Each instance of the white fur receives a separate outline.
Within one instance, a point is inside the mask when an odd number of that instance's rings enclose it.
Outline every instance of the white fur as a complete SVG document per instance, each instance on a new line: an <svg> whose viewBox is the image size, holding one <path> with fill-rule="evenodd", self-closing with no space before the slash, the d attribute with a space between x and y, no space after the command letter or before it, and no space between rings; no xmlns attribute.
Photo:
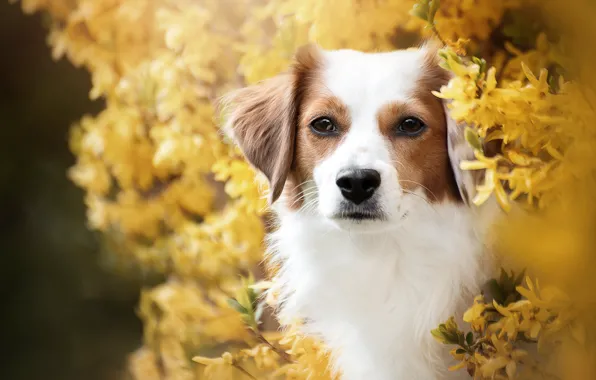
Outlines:
<svg viewBox="0 0 596 380"><path fill-rule="evenodd" d="M324 85L348 106L352 122L351 128L336 150L316 166L313 180L303 186L305 206L297 211L290 210L285 199L281 199L274 205L281 225L270 237L272 258L283 265L278 280L283 285L281 319L302 318L307 320L305 332L319 336L334 351L336 368L343 372L343 380L423 380L469 378L465 372L447 372L450 361L447 349L432 338L429 331L452 315L460 315L487 278L491 266L482 258L482 232L475 228L477 220L468 207L452 203L430 204L422 191L411 193L402 190L389 145L379 131L375 115L382 105L395 100L406 101L418 78L422 55L420 51L367 54L345 50L324 53L325 62ZM381 173L382 181L376 195L388 219L381 221L353 222L331 218L343 198L334 182L340 170L353 167L375 169Z"/></svg>
<svg viewBox="0 0 596 380"><path fill-rule="evenodd" d="M347 106L351 117L351 126L349 132L335 152L316 166L313 174L317 192L319 210L324 217L330 218L342 200L342 196L336 184L336 179L339 171L350 168L375 169L381 174L381 185L376 194L381 203L382 208L389 220L383 225L365 222L359 224L361 229L388 227L402 219L404 211L400 204L404 194L398 181L394 159L391 155L389 142L383 137L378 127L377 114L381 106L396 101L406 102L409 96L414 89L423 51L399 51L388 53L370 54L349 50L324 52L324 86ZM311 196L306 196L306 202L314 202ZM312 193L312 189L308 188L307 193ZM333 222L345 224L341 221Z"/></svg>

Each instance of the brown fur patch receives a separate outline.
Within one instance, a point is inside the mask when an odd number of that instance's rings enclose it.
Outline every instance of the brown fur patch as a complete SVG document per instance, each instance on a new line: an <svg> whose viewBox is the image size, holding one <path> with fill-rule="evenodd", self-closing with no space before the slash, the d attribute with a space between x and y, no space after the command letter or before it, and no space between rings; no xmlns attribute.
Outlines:
<svg viewBox="0 0 596 380"><path fill-rule="evenodd" d="M310 65L307 72L302 76L303 80L299 85L302 93L299 106L295 156L294 164L284 191L288 198L288 206L292 209L300 208L303 203L301 186L305 181L312 180L312 175L316 164L333 152L349 129L351 122L349 112L345 104L329 92L324 85L321 73L323 63L317 49L311 46L309 51ZM324 137L314 134L310 129L311 122L320 117L328 117L336 124L340 131L339 136L330 136Z"/></svg>
<svg viewBox="0 0 596 380"><path fill-rule="evenodd" d="M296 95L294 87L292 74L283 74L276 77L268 79L255 85L243 88L227 96L226 103L232 108L232 112L228 115L227 126L235 140L249 162L266 176L271 187L270 202L275 201L281 193L293 160L294 150L296 111Z"/></svg>
<svg viewBox="0 0 596 380"><path fill-rule="evenodd" d="M431 91L437 91L449 81L449 73L439 66L435 48L425 47L426 52L422 62L421 74L417 81L415 89L406 102L397 102L381 108L377 116L381 132L386 136L393 146L395 165L400 181L400 186L406 190L412 191L418 188L422 188L431 202L439 202L445 200L460 200L459 195L450 164L447 145L447 128L446 117L441 100L433 95ZM420 136L413 138L395 135L399 123L409 117L415 117L427 124L427 128Z"/></svg>
<svg viewBox="0 0 596 380"><path fill-rule="evenodd" d="M296 166L296 175L300 178L302 182L312 179L312 174L317 163L332 153L340 143L344 135L348 132L351 122L349 113L346 106L337 98L327 94L321 83L313 81L309 84L309 88L300 108L301 115L297 133ZM336 124L340 132L339 136L319 136L313 133L310 129L311 122L320 117L328 117Z"/></svg>
<svg viewBox="0 0 596 380"><path fill-rule="evenodd" d="M266 175L271 185L270 201L274 202L283 191L288 198L288 206L293 209L301 208L303 201L301 184L311 179L316 164L334 151L350 128L351 120L347 107L324 86L322 75L323 60L319 49L311 44L298 50L289 72L235 92L228 98L233 107L228 123L238 144L251 164ZM449 81L450 74L438 66L437 47L428 45L423 48L426 52L422 60L421 74L412 93L406 102L390 104L380 109L377 116L380 129L394 148L394 157L402 188L412 191L420 186L432 202L460 199L448 156L446 117L441 100L431 94ZM420 136L413 138L395 136L395 127L408 116L420 118L429 128ZM310 132L310 122L319 117L328 117L336 123L340 131L338 136L322 137Z"/></svg>
<svg viewBox="0 0 596 380"><path fill-rule="evenodd" d="M315 70L320 61L319 52L314 46L305 46L297 51L294 62L289 71L251 86L243 88L228 95L224 100L224 106L231 109L225 127L231 134L249 162L266 176L270 184L271 191L270 198L271 203L278 199L284 188L294 166L295 148L299 109L302 99L306 94L306 84L311 82L311 75Z"/></svg>

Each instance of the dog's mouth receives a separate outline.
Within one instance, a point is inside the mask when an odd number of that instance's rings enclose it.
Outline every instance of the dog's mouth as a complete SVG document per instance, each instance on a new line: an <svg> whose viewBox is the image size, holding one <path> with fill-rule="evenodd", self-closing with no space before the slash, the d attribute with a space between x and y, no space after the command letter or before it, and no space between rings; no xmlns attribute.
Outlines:
<svg viewBox="0 0 596 380"><path fill-rule="evenodd" d="M383 219L381 215L379 214L370 213L358 212L352 212L350 213L344 213L340 215L338 219L351 220L357 221L376 220L381 220Z"/></svg>
<svg viewBox="0 0 596 380"><path fill-rule="evenodd" d="M380 208L375 204L356 206L349 204L343 204L341 206L339 212L334 215L333 219L339 220L359 222L372 221L381 221L386 220L386 216Z"/></svg>

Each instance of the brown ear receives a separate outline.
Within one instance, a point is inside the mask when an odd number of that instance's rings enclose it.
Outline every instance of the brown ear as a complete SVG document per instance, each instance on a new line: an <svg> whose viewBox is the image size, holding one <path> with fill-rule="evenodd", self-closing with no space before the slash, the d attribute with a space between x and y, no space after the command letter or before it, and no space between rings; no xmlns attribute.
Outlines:
<svg viewBox="0 0 596 380"><path fill-rule="evenodd" d="M459 168L462 161L473 161L475 158L473 149L466 140L465 135L466 125L455 121L450 115L451 112L449 108L450 100L442 99L447 129L447 138L448 152L450 163L461 198L468 205L470 205L477 192L476 188L484 179L484 171L480 170L463 170ZM433 80L446 86L453 77L452 73L440 67L438 53L441 45L435 41L431 40L426 42L422 47L426 50L425 63L428 67L427 73L432 74L427 76L427 80ZM500 141L493 141L483 146L484 150L488 156L492 156L496 154L500 151Z"/></svg>
<svg viewBox="0 0 596 380"><path fill-rule="evenodd" d="M293 91L293 79L291 74L283 74L249 87L244 88L232 93L227 97L226 102L230 110L226 123L224 127L242 151L249 163L265 175L270 183L270 191L269 200L272 204L280 195L282 191L293 160L295 135L296 107Z"/></svg>
<svg viewBox="0 0 596 380"><path fill-rule="evenodd" d="M476 193L476 187L483 178L483 174L479 171L464 171L460 169L460 163L465 160L475 160L473 150L465 139L465 125L456 122L450 115L449 100L441 99L446 123L447 135L447 144L449 159L455 181L462 199L465 203L469 205ZM440 66L439 51L442 48L442 44L433 39L423 42L422 47L425 53L423 62L425 75L421 77L420 83L427 89L434 91L438 91L453 78L453 74Z"/></svg>
<svg viewBox="0 0 596 380"><path fill-rule="evenodd" d="M472 200L476 194L476 187L483 178L483 172L475 170L462 170L459 164L463 161L471 161L475 160L474 152L472 148L465 139L465 124L457 123L450 115L450 111L448 107L449 101L443 99L443 104L446 118L448 151L450 162L460 194L464 202L468 205L472 205Z"/></svg>
<svg viewBox="0 0 596 380"><path fill-rule="evenodd" d="M227 119L224 129L234 140L250 163L267 177L270 185L269 203L274 203L282 193L288 175L293 164L299 107L305 82L308 78L308 72L314 69L313 65L317 60L318 49L311 44L299 49L294 59L294 63L289 71L251 86L240 89L226 96L223 101L227 114Z"/></svg>
<svg viewBox="0 0 596 380"><path fill-rule="evenodd" d="M462 123L457 123L450 115L450 111L448 107L449 101L443 100L447 126L447 132L448 152L455 179L460 192L461 197L466 204L470 205L477 192L476 187L484 180L485 170L463 170L459 168L462 161L472 161L476 160L473 149L466 140L465 135L466 124ZM482 146L484 153L487 157L492 157L501 152L501 148L502 140L494 140L487 143L483 143Z"/></svg>

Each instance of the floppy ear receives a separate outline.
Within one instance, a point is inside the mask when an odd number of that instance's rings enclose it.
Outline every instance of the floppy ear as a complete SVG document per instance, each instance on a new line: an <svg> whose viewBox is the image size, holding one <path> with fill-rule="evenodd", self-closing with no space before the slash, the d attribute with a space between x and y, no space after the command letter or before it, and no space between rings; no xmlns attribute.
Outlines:
<svg viewBox="0 0 596 380"><path fill-rule="evenodd" d="M450 100L443 99L439 99L442 104L447 132L447 147L450 164L459 193L464 203L470 205L476 193L476 187L483 179L484 173L478 170L472 171L465 171L460 169L460 163L465 160L473 160L475 159L472 147L471 148L465 138L465 125L461 123L457 123L450 115L451 113L449 108ZM441 67L438 53L443 45L437 41L431 39L423 43L421 48L424 52L423 66L424 70L419 82L423 87L429 91L440 91L441 87L447 85L454 75L453 73Z"/></svg>
<svg viewBox="0 0 596 380"><path fill-rule="evenodd" d="M466 140L465 135L466 125L455 121L451 116L451 112L449 106L452 101L445 99L441 99L442 104L445 117L447 133L447 144L449 160L461 198L467 205L471 205L474 198L477 192L476 187L484 180L485 172L482 170L464 170L460 169L460 163L463 161L475 160L473 149ZM439 60L439 49L443 46L434 40L429 40L424 43L422 48L425 49L424 65L426 66L426 76L423 77L423 82L434 91L439 91L442 86L447 85L454 75L453 73L441 67ZM492 141L483 146L486 156L492 156L500 151L500 141ZM429 86L429 82L434 84Z"/></svg>
<svg viewBox="0 0 596 380"><path fill-rule="evenodd" d="M450 162L460 194L464 202L468 205L470 205L477 192L476 187L484 180L485 174L485 170L463 170L459 168L462 161L473 161L475 158L473 149L466 140L465 135L466 124L462 123L457 123L450 115L448 104L451 103L447 100L443 100L444 111L446 119L448 152ZM483 144L483 151L487 157L492 157L501 152L501 146L502 140L497 139Z"/></svg>
<svg viewBox="0 0 596 380"><path fill-rule="evenodd" d="M250 164L264 174L270 183L269 203L273 203L278 199L282 192L293 163L299 106L302 94L303 83L307 74L313 67L318 49L313 45L308 45L298 50L294 62L289 71L251 86L232 92L223 99L224 111L228 114L224 129L240 148Z"/></svg>
<svg viewBox="0 0 596 380"><path fill-rule="evenodd" d="M450 115L450 110L448 106L450 100L442 99L447 127L447 140L449 160L453 171L456 183L463 201L468 205L471 205L472 201L476 194L476 186L480 184L484 176L484 172L477 170L463 170L459 168L462 161L471 161L475 160L474 151L465 138L465 131L466 125L462 123L457 123Z"/></svg>
<svg viewBox="0 0 596 380"><path fill-rule="evenodd" d="M295 103L293 75L289 74L281 74L275 77L231 93L224 100L228 113L224 129L239 147L250 164L265 175L270 185L269 202L273 202L280 196L293 161L296 126L296 117L297 107Z"/></svg>

